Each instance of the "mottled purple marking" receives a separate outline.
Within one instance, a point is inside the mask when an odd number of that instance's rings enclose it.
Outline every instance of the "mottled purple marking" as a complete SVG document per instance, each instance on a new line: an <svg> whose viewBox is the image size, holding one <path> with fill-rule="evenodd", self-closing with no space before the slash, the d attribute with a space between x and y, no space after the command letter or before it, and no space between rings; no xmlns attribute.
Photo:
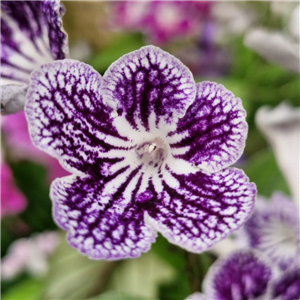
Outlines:
<svg viewBox="0 0 300 300"><path fill-rule="evenodd" d="M142 125L146 131L150 131L149 119L151 114L154 114L156 118L155 122L157 125L161 117L165 119L172 119L173 115L179 116L183 116L187 108L193 101L195 97L195 83L191 72L176 58L154 46L149 46L125 55L111 65L109 69L105 74L103 78L102 93L106 101L115 108L119 115L124 115L133 128L138 129L138 124Z"/></svg>
<svg viewBox="0 0 300 300"><path fill-rule="evenodd" d="M203 82L197 84L197 91L195 101L188 109L184 117L179 119L177 127L175 132L168 135L186 133L181 140L176 143L170 145L172 149L188 147L188 150L182 154L175 155L175 157L183 159L200 167L210 172L216 172L236 162L241 155L243 151L247 134L248 126L245 120L246 113L239 98L235 98L233 94L222 86L212 82Z"/></svg>
<svg viewBox="0 0 300 300"><path fill-rule="evenodd" d="M58 0L52 1L47 0L43 1L1 1L1 77L24 83L28 82L30 73L43 62L58 59L63 59L68 51L67 46L67 37L62 28L62 21L61 19L63 11ZM31 44L31 48L24 48L24 42Z"/></svg>
<svg viewBox="0 0 300 300"><path fill-rule="evenodd" d="M299 266L297 266L283 273L278 280L275 281L272 285L272 291L273 291L272 295L274 299L287 300L296 300L300 299L300 270Z"/></svg>
<svg viewBox="0 0 300 300"><path fill-rule="evenodd" d="M229 257L217 261L211 268L204 283L205 294L208 299L231 300L241 299L245 300L262 299L266 295L269 282L272 277L272 271L269 265L254 252L248 250L231 254Z"/></svg>
<svg viewBox="0 0 300 300"><path fill-rule="evenodd" d="M51 148L50 154L55 157L60 158L62 165L71 171L79 171L97 178L101 177L101 167L107 163L112 164L120 161L122 158L99 157L99 153L104 153L114 149L122 149L122 147L116 147L104 141L109 135L120 139L126 141L126 137L120 136L113 126L111 114L112 109L102 103L102 97L99 92L102 77L89 66L73 60L67 60L43 65L40 70L33 72L31 79L31 88L28 93L28 97L36 100L37 105L27 107L26 112L28 123L31 128L30 132L33 143L46 151Z"/></svg>

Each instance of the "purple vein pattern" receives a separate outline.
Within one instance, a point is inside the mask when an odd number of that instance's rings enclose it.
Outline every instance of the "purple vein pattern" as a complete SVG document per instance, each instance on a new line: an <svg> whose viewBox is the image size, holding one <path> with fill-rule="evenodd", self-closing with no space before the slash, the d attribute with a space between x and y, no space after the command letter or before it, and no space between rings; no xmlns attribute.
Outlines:
<svg viewBox="0 0 300 300"><path fill-rule="evenodd" d="M247 131L245 112L240 101L222 86L206 82L196 85L191 73L178 59L154 46L147 46L122 57L112 65L102 77L88 65L70 59L46 64L32 74L25 110L33 143L39 148L57 158L64 167L75 175L54 180L51 189L54 218L60 227L68 231L68 242L76 249L94 259L118 259L138 256L149 249L158 231L170 241L192 252L200 253L222 239L241 226L252 212L256 189L241 170L226 167L237 160L242 153ZM209 144L209 136L215 141ZM204 111L196 113L200 108Z"/></svg>
<svg viewBox="0 0 300 300"><path fill-rule="evenodd" d="M58 59L63 59L68 51L67 46L67 37L62 27L62 19L63 10L59 0L47 1L1 1L1 72L2 84L23 83L28 83L30 73L41 64L47 62Z"/></svg>
<svg viewBox="0 0 300 300"><path fill-rule="evenodd" d="M300 299L300 270L299 265L295 267L293 267L287 271L282 274L279 279L276 280L272 285L272 299L289 300Z"/></svg>
<svg viewBox="0 0 300 300"><path fill-rule="evenodd" d="M276 264L282 269L284 270L298 261L299 261L300 247L300 238L299 215L297 207L289 198L278 192L274 193L269 201L262 199L257 199L257 204L252 215L243 227L242 231L239 234L243 236L243 240L246 238L249 247L259 250L266 255Z"/></svg>
<svg viewBox="0 0 300 300"><path fill-rule="evenodd" d="M210 269L204 281L204 290L206 299L231 300L240 299L246 300L261 299L271 299L263 297L269 294L269 283L272 277L272 270L268 264L268 263L254 252L250 250L246 250L244 251L236 252L223 259L219 259Z"/></svg>

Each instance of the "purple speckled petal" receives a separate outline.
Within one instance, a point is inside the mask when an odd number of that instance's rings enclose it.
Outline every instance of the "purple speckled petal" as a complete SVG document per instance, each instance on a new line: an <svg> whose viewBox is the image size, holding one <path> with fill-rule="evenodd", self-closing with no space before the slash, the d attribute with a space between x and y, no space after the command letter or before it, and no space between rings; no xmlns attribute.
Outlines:
<svg viewBox="0 0 300 300"><path fill-rule="evenodd" d="M31 72L37 68L43 63L57 59L63 59L68 52L67 37L62 27L62 19L63 10L59 0L46 1L1 1L1 86L1 94L1 113L6 114L16 113L16 112L24 109L25 97L24 93L19 93L20 89L18 85L28 84ZM13 93L9 92L13 89Z"/></svg>
<svg viewBox="0 0 300 300"><path fill-rule="evenodd" d="M162 182L162 191L157 193L150 183L148 190L138 196L139 201L145 201L144 205L148 215L148 220L151 225L171 242L184 248L192 252L203 252L214 244L227 236L233 231L239 228L249 216L253 208L256 190L254 184L249 182L243 171L232 168L210 175L199 172L195 174L184 175L171 174L166 182L167 175Z"/></svg>
<svg viewBox="0 0 300 300"><path fill-rule="evenodd" d="M150 131L150 127L158 127L161 119L171 121L173 116L183 117L189 105L194 101L196 89L194 80L192 75L188 68L181 63L178 59L166 52L154 46L147 46L125 55L110 66L103 77L102 93L105 101L117 111L120 116L124 116L131 126L137 130Z"/></svg>
<svg viewBox="0 0 300 300"><path fill-rule="evenodd" d="M25 109L30 135L34 145L60 160L61 164L70 172L83 173L95 176L100 176L101 168L105 169L114 163L123 160L123 150L126 145L127 138L121 137L112 125L111 109L103 104L100 92L101 76L88 65L72 60L67 59L43 65L37 70L32 73L31 84L28 91ZM105 156L107 152L115 150L110 157Z"/></svg>
<svg viewBox="0 0 300 300"><path fill-rule="evenodd" d="M248 127L245 119L246 113L239 98L235 98L233 94L222 86L211 82L203 82L196 85L197 89L196 99L187 111L185 116L181 119L179 119L177 129L168 135L182 136L180 140L170 145L174 157L183 159L209 172L215 172L231 165L240 157L243 151Z"/></svg>
<svg viewBox="0 0 300 300"><path fill-rule="evenodd" d="M203 283L204 293L208 299L229 300L241 299L246 300L263 299L261 298L269 294L268 287L270 281L272 277L272 270L268 263L254 252L250 250L235 252L228 257L218 260L209 270ZM263 298L267 300L271 298Z"/></svg>
<svg viewBox="0 0 300 300"><path fill-rule="evenodd" d="M107 177L101 181L96 181L91 177L78 177L74 175L67 177L56 179L51 186L51 198L53 202L53 210L54 218L60 227L68 231L68 241L70 245L89 257L93 259L105 259L112 260L126 258L133 258L149 250L152 242L154 242L157 234L152 228L145 224L143 211L137 208L134 202L134 192L128 199L124 198L124 192L130 180L129 174L129 180L125 180L121 185L114 186L117 175L111 177Z"/></svg>
<svg viewBox="0 0 300 300"><path fill-rule="evenodd" d="M63 10L59 0L47 1L1 1L1 72L2 84L28 83L30 73L41 64L50 61L57 59L63 59L68 51L67 44L67 37L62 27L62 21L61 19Z"/></svg>
<svg viewBox="0 0 300 300"><path fill-rule="evenodd" d="M271 299L286 300L296 300L300 299L300 270L299 266L297 266L283 273L279 279L275 281L272 285L273 298Z"/></svg>
<svg viewBox="0 0 300 300"><path fill-rule="evenodd" d="M299 259L300 247L299 224L299 213L297 208L293 202L281 193L274 193L270 201L264 200L259 198L256 205L253 213L249 219L245 224L242 231L240 232L241 238L245 238L249 246L262 252L270 258L273 262L277 264L283 269L285 269L294 263Z"/></svg>

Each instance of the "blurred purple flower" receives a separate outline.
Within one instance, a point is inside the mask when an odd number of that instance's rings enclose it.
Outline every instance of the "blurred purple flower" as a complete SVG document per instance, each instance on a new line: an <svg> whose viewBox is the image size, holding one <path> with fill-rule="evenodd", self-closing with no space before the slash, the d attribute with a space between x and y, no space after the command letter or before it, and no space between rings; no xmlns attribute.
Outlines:
<svg viewBox="0 0 300 300"><path fill-rule="evenodd" d="M7 116L2 116L2 132L5 140L5 144L8 148L10 159L15 160L28 160L37 162L45 166L47 170L47 175L49 183L56 178L65 176L69 174L59 163L56 159L53 158L44 152L36 148L32 143L29 135L27 122L25 117L24 110L17 113ZM2 189L6 189L5 185Z"/></svg>
<svg viewBox="0 0 300 300"><path fill-rule="evenodd" d="M58 233L54 232L45 232L33 236L29 238L25 238L19 239L13 242L10 246L7 253L1 260L1 273L2 279L7 280L11 280L22 272L27 271L30 275L35 276L40 276L45 274L47 270L48 266L47 259L52 254L56 247L59 241Z"/></svg>
<svg viewBox="0 0 300 300"><path fill-rule="evenodd" d="M58 59L64 59L68 51L67 37L62 26L62 16L64 12L59 0L45 1L1 1L1 111L7 114L22 110L24 106L26 93L29 82L30 73L43 63Z"/></svg>
<svg viewBox="0 0 300 300"><path fill-rule="evenodd" d="M239 233L246 242L246 246L258 250L263 253L276 265L283 269L286 269L294 264L299 260L300 250L300 244L299 211L293 202L282 194L278 192L273 194L269 201L259 198L257 199L255 208L251 216L244 225Z"/></svg>
<svg viewBox="0 0 300 300"><path fill-rule="evenodd" d="M209 22L205 22L199 31L200 33L196 43L192 43L184 45L184 47L179 47L175 50L176 56L180 58L190 69L195 76L200 76L204 78L216 78L228 73L231 60L231 56L229 52L225 48L221 48L217 45L215 41L216 27L214 22L207 21Z"/></svg>
<svg viewBox="0 0 300 300"><path fill-rule="evenodd" d="M198 35L204 20L208 19L211 3L208 1L118 1L113 3L112 14L112 21L114 26L123 30L143 31L152 43L160 44L168 42L169 40L188 35Z"/></svg>
<svg viewBox="0 0 300 300"><path fill-rule="evenodd" d="M1 216L20 213L21 212L25 209L26 205L26 199L16 186L10 169L5 163L5 162L1 160Z"/></svg>
<svg viewBox="0 0 300 300"><path fill-rule="evenodd" d="M240 169L227 168L240 157L244 149L247 132L246 114L239 99L221 85L210 82L195 83L191 72L175 57L154 46L148 46L125 55L111 65L102 77L89 66L74 60L64 60L46 64L32 74L25 110L33 143L59 160L74 175L54 180L51 187L54 217L59 226L68 232L68 242L76 249L94 259L117 259L135 257L148 250L159 232L171 242L193 252L202 252L241 226L249 216L253 208L256 191L255 186Z"/></svg>
<svg viewBox="0 0 300 300"><path fill-rule="evenodd" d="M295 265L290 269L278 275L274 270L269 260L265 257L252 250L243 250L231 254L225 257L218 259L210 268L205 278L202 286L204 294L196 293L185 299L187 300L191 299L196 300L210 300L214 299L221 300L280 300L294 300L300 298L300 272L299 265Z"/></svg>

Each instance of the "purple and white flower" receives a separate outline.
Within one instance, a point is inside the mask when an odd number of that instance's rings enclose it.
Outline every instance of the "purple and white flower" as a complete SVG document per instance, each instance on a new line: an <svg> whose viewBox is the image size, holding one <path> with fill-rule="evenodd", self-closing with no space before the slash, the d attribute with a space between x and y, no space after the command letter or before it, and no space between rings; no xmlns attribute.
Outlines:
<svg viewBox="0 0 300 300"><path fill-rule="evenodd" d="M278 275L272 266L270 261L264 256L262 256L255 251L249 250L238 251L233 253L228 256L218 259L210 268L202 285L203 290L203 294L195 293L185 299L206 300L210 300L214 299L223 300L274 300L294 300L300 298L300 270L298 265Z"/></svg>
<svg viewBox="0 0 300 300"><path fill-rule="evenodd" d="M159 232L171 242L193 252L202 252L240 227L252 212L256 190L242 171L234 168L227 168L241 156L245 143L247 132L246 114L239 99L221 85L210 82L195 83L191 73L178 59L154 46L147 46L122 57L110 66L103 77L86 64L67 59L46 64L32 74L25 110L33 143L39 148L56 157L73 176L56 179L51 186L54 219L61 228L68 231L68 240L71 246L94 259L118 259L138 256L149 249Z"/></svg>
<svg viewBox="0 0 300 300"><path fill-rule="evenodd" d="M63 8L60 4L60 0L45 0L43 1L1 1L1 102L2 110L7 114L12 113L23 109L30 76L30 73L44 63L58 59L63 59L68 52L67 37L62 27L62 20Z"/></svg>
<svg viewBox="0 0 300 300"><path fill-rule="evenodd" d="M269 265L268 261L258 255L257 253L250 250L246 250L233 253L227 257L219 259L209 270L203 283L203 288L206 299L230 300L251 299L263 299L264 296L269 295L269 283L273 276L271 267Z"/></svg>
<svg viewBox="0 0 300 300"><path fill-rule="evenodd" d="M296 206L289 198L278 192L275 192L269 201L259 198L257 199L255 208L251 216L239 233L245 240L247 246L258 250L268 256L270 260L282 269L286 269L299 261L300 247L299 216L299 212Z"/></svg>
<svg viewBox="0 0 300 300"><path fill-rule="evenodd" d="M279 300L289 300L300 299L300 270L299 265L296 265L290 269L282 274L279 278L274 281L271 286L272 288L272 299Z"/></svg>

